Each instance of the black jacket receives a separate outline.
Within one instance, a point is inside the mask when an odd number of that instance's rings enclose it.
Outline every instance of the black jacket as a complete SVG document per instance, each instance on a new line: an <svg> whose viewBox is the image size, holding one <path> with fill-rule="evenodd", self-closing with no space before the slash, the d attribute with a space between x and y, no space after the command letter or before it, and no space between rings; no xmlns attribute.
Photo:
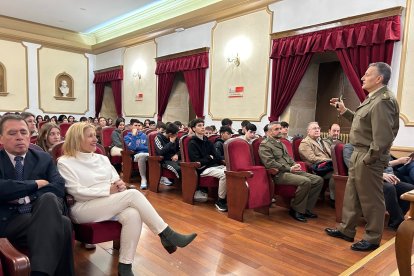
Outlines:
<svg viewBox="0 0 414 276"><path fill-rule="evenodd" d="M189 157L191 162L200 162L201 164L199 171L200 172L207 168L222 165L222 159L217 152L212 142L209 141L207 137L203 136L203 140L194 135L191 139L188 145L188 149Z"/></svg>
<svg viewBox="0 0 414 276"><path fill-rule="evenodd" d="M0 237L4 236L4 230L7 225L18 213L15 205L8 202L14 200L27 196L29 196L33 201L45 193L50 192L54 193L58 198L64 198L65 192L64 193L65 182L59 173L50 155L45 152L29 149L24 160L24 180L20 181L14 180L16 179L14 166L4 149L0 151L0 233ZM48 180L50 183L39 190L35 181L40 179Z"/></svg>
<svg viewBox="0 0 414 276"><path fill-rule="evenodd" d="M156 154L159 156L163 156L165 161L166 160L171 160L172 157L176 154L178 155L180 160L180 153L178 139L175 140L175 143L170 142L169 138L165 137L162 133L158 133L155 139L155 144Z"/></svg>
<svg viewBox="0 0 414 276"><path fill-rule="evenodd" d="M224 159L224 140L220 138L217 138L214 144L215 148L217 152L220 156L223 161Z"/></svg>

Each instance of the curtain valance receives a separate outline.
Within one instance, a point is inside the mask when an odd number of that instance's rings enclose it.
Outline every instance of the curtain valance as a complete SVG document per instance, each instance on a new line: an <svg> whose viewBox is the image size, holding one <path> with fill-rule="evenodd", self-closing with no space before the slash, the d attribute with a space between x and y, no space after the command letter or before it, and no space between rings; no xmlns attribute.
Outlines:
<svg viewBox="0 0 414 276"><path fill-rule="evenodd" d="M179 72L191 70L198 69L208 68L209 64L209 52L204 52L192 55L170 59L157 61L156 71L154 72L158 75L165 73Z"/></svg>
<svg viewBox="0 0 414 276"><path fill-rule="evenodd" d="M93 82L94 83L110 82L116 80L123 80L123 68L118 68L120 69L116 69L108 71L95 73L95 76Z"/></svg>

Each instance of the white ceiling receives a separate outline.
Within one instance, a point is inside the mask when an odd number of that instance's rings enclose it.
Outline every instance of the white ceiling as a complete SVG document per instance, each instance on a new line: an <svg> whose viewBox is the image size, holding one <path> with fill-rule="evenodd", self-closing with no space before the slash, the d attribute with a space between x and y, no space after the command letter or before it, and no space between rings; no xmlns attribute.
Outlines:
<svg viewBox="0 0 414 276"><path fill-rule="evenodd" d="M121 17L134 11L145 8L150 5L161 1L159 0L64 0L0 0L0 15L34 22L65 29L71 30L77 32L86 32L91 30L102 24L110 21L116 18Z"/></svg>

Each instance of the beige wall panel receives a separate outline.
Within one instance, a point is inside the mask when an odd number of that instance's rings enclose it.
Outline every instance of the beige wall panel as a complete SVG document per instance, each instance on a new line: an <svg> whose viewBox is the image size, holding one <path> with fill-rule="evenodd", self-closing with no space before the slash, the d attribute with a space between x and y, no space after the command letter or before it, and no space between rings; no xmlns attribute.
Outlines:
<svg viewBox="0 0 414 276"><path fill-rule="evenodd" d="M412 77L414 74L414 62L412 62L414 59L414 36L413 32L414 28L414 9L413 0L408 1L406 16L406 24L404 34L402 55L401 58L401 67L399 84L397 97L399 101L401 117L406 125L414 126L414 109L412 108L414 101L414 78Z"/></svg>
<svg viewBox="0 0 414 276"><path fill-rule="evenodd" d="M124 70L123 93L123 109L126 117L153 117L156 112L156 77L155 72L156 64L155 60L156 54L156 45L154 41L150 41L133 47L127 48L124 55ZM143 94L142 100L136 100L136 97L139 92ZM136 74L139 73L141 78Z"/></svg>
<svg viewBox="0 0 414 276"><path fill-rule="evenodd" d="M46 48L40 48L38 54L39 64L38 62L39 72L39 108L43 110L46 113L58 113L83 114L88 111L88 59L82 54ZM55 93L56 89L55 84L56 77L63 72L71 76L73 80L73 87L69 87L73 90L73 101L67 100L55 99Z"/></svg>
<svg viewBox="0 0 414 276"><path fill-rule="evenodd" d="M221 119L227 117L234 119L249 119L255 121L259 121L266 113L267 90L269 61L270 39L269 35L271 23L271 14L266 10L256 12L221 22L219 22L213 31L213 46L211 62L211 68L209 113L213 119ZM237 86L244 86L244 94L242 98L229 98L228 93L228 89ZM238 55L241 61L239 66L228 62L227 57Z"/></svg>
<svg viewBox="0 0 414 276"><path fill-rule="evenodd" d="M0 40L0 62L3 64L6 71L6 81L7 87L6 91L1 91L4 96L0 96L0 112L13 111L22 111L28 107L27 75L27 57L26 48L22 43ZM5 87L2 83L1 87Z"/></svg>

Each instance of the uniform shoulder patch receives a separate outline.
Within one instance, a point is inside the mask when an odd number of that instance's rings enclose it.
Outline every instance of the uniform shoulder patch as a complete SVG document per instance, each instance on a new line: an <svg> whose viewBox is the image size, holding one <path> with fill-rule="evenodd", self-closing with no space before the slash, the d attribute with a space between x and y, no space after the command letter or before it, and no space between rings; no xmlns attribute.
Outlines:
<svg viewBox="0 0 414 276"><path fill-rule="evenodd" d="M390 96L388 92L383 92L382 95L382 99L385 100L389 100L390 98Z"/></svg>

